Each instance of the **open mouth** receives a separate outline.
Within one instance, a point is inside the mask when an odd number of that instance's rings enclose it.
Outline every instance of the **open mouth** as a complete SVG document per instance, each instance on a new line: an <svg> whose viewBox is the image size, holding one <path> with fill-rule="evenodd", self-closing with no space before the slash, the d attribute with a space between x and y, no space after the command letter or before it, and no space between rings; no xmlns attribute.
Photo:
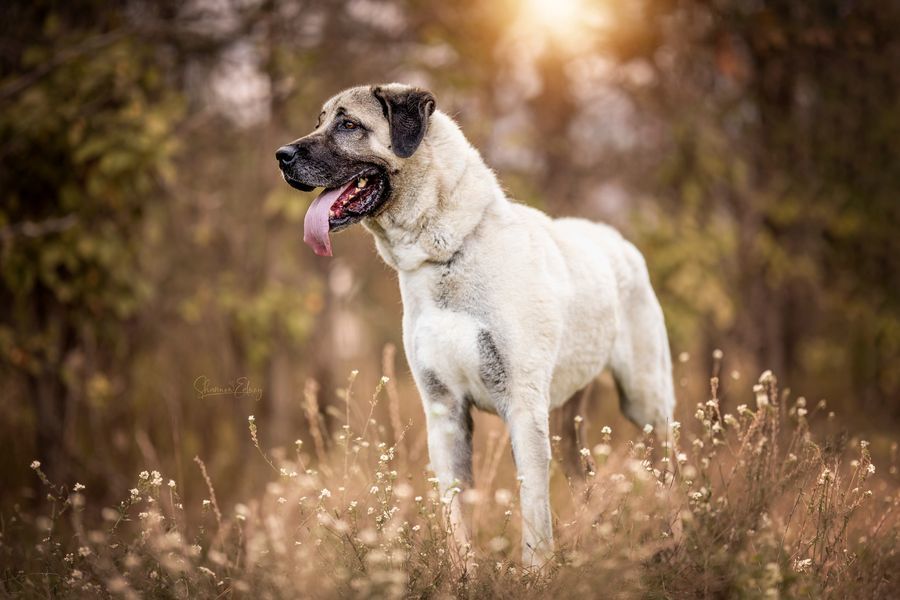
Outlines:
<svg viewBox="0 0 900 600"><path fill-rule="evenodd" d="M389 187L386 176L379 171L373 170L358 175L343 185L327 189L320 194L309 207L304 222L304 240L319 256L331 256L330 231L338 231L376 212L383 204L388 195Z"/></svg>
<svg viewBox="0 0 900 600"><path fill-rule="evenodd" d="M331 231L337 231L372 213L380 206L386 186L386 180L378 174L370 174L355 179L340 188L341 192L331 205L329 211L329 222Z"/></svg>

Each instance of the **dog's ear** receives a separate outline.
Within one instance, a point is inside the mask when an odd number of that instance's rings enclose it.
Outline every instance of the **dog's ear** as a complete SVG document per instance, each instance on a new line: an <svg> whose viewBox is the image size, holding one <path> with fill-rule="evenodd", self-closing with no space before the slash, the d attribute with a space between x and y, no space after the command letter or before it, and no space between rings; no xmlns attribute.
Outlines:
<svg viewBox="0 0 900 600"><path fill-rule="evenodd" d="M430 92L417 88L400 91L394 91L375 86L372 92L381 105L385 117L388 121L390 126L391 144L393 152L399 157L408 158L415 152L426 134L430 118L435 108L435 98Z"/></svg>

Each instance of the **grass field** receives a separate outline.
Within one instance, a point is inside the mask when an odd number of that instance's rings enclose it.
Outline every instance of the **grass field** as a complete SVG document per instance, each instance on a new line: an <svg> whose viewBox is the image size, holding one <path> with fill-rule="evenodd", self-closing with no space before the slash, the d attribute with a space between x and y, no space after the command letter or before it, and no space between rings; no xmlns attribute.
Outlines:
<svg viewBox="0 0 900 600"><path fill-rule="evenodd" d="M179 483L156 471L137 473L130 494L114 507L89 506L82 486L60 487L47 479L40 463L31 464L47 495L38 506L2 517L2 593L32 597L228 597L273 598L393 597L540 598L551 597L634 598L887 598L896 593L900 571L896 447L874 449L864 440L829 433L837 417L822 403L813 406L778 391L776 378L767 371L731 414L721 409L714 377L707 397L697 398L694 420L676 425L672 443L658 444L650 433L625 440L612 430L574 418L582 476L566 476L563 439L554 436L553 492L557 554L543 569L530 571L518 564L520 518L506 435L499 429L487 436L475 453L475 488L460 492L475 540L468 562L461 558L444 521L444 503L426 469L427 455L396 419L397 392L385 377L371 396L353 390L353 376L344 392L345 423L335 433L322 430L313 386L304 399L313 424L312 444L297 443L292 451L262 448L255 418L248 415L248 435L259 451L258 468L272 471L269 484L233 507L220 503L201 459L194 474L207 480L208 498L185 507ZM380 403L387 403L392 423L381 424L373 418ZM872 453L891 457L891 464L873 465ZM589 424L596 435L583 434Z"/></svg>

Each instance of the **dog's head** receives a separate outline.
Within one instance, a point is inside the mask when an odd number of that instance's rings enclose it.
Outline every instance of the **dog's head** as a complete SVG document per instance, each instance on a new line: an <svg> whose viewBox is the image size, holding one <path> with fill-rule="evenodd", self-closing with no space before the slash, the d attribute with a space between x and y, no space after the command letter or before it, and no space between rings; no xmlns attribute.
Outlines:
<svg viewBox="0 0 900 600"><path fill-rule="evenodd" d="M304 225L304 240L320 255L331 255L329 231L336 231L378 213L391 199L391 177L400 172L405 161L412 157L425 137L435 105L434 96L428 91L400 84L351 88L329 99L322 108L315 129L308 135L278 149L276 155L284 179L292 186L303 191L310 191L317 187L326 188L308 209Z"/></svg>

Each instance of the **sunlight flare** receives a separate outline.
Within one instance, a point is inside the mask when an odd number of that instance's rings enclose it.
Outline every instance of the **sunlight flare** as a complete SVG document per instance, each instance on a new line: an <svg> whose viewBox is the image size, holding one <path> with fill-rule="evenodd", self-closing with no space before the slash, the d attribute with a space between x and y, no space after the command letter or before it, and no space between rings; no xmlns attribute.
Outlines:
<svg viewBox="0 0 900 600"><path fill-rule="evenodd" d="M522 0L519 23L529 34L543 40L551 42L558 47L574 51L582 49L591 35L610 28L612 17L609 8L605 3L589 2L585 0Z"/></svg>
<svg viewBox="0 0 900 600"><path fill-rule="evenodd" d="M580 16L583 10L583 0L524 0L526 9L534 21L554 31L564 32L572 29L578 25Z"/></svg>

